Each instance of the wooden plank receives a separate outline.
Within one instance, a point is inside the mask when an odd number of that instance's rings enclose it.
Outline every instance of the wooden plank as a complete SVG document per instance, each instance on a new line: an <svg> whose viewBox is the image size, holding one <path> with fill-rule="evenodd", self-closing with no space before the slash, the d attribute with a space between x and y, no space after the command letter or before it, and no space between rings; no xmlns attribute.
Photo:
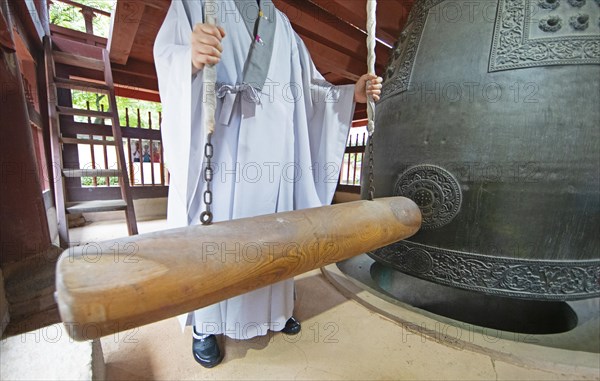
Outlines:
<svg viewBox="0 0 600 381"><path fill-rule="evenodd" d="M169 6L170 6L171 0L145 0L147 6L161 10L165 10L164 11L168 10Z"/></svg>
<svg viewBox="0 0 600 381"><path fill-rule="evenodd" d="M34 0L34 1L37 5L38 15L40 19L44 33L44 35L50 35L50 24L49 9L48 0Z"/></svg>
<svg viewBox="0 0 600 381"><path fill-rule="evenodd" d="M80 109L62 106L57 106L56 108L58 113L62 115L79 116L86 116L98 118L109 119L113 119L113 114L109 112L105 112L92 110Z"/></svg>
<svg viewBox="0 0 600 381"><path fill-rule="evenodd" d="M345 152L346 153L364 153L365 151L365 147L364 145L360 145L358 146L350 146L346 147Z"/></svg>
<svg viewBox="0 0 600 381"><path fill-rule="evenodd" d="M84 134L98 136L112 136L111 126L99 124L68 121L63 121L61 127L62 132L67 135ZM155 130L131 128L121 126L121 133L123 138L131 138L147 140L161 140L161 134L160 130Z"/></svg>
<svg viewBox="0 0 600 381"><path fill-rule="evenodd" d="M29 119L32 124L41 129L43 128L43 121L41 115L37 111L33 105L27 102L27 110L29 115Z"/></svg>
<svg viewBox="0 0 600 381"><path fill-rule="evenodd" d="M356 194L360 194L361 190L361 186L360 185L354 186L355 185L350 185L338 184L337 189L336 187L336 192L343 192Z"/></svg>
<svg viewBox="0 0 600 381"><path fill-rule="evenodd" d="M24 0L24 4L26 5L28 13L35 28L37 34L38 40L41 44L42 39L45 34L44 28L36 8L34 0Z"/></svg>
<svg viewBox="0 0 600 381"><path fill-rule="evenodd" d="M281 10L288 14L292 25L296 30L300 26L303 30L311 32L309 37L357 59L366 62L367 52L366 40L367 35L363 30L364 26L360 29L331 14L312 3L307 1L300 2L291 0L274 0L275 5ZM390 48L379 42L376 45L376 53L378 62L385 66L390 56Z"/></svg>
<svg viewBox="0 0 600 381"><path fill-rule="evenodd" d="M399 39L401 32L405 25L414 2L414 0L395 0L393 1L380 1L378 4L378 9L377 13L379 30L383 33L387 33L395 38L390 42L392 44Z"/></svg>
<svg viewBox="0 0 600 381"><path fill-rule="evenodd" d="M57 37L89 45L91 47L97 47L104 48L107 43L107 39L103 37L94 35L79 31L62 27L54 24L50 24L50 29L53 39L57 38Z"/></svg>
<svg viewBox="0 0 600 381"><path fill-rule="evenodd" d="M114 199L118 199L120 196L120 189L116 187L102 187L90 188L88 187L84 188L81 187L77 188L68 188L70 200L75 201L107 200ZM134 186L130 187L131 194L133 199L158 198L167 197L169 186L160 186Z"/></svg>
<svg viewBox="0 0 600 381"><path fill-rule="evenodd" d="M123 139L119 122L118 108L117 106L110 60L109 54L107 50L103 50L103 61L105 65L105 80L110 89L109 96L108 94L110 112L112 113L112 128L114 140L120 143L116 145L116 155L119 168L122 173L121 180L119 184L121 192L121 196L127 206L125 212L129 235L134 235L138 234L137 224L133 202L130 190L130 180L127 173L126 160L122 143Z"/></svg>
<svg viewBox="0 0 600 381"><path fill-rule="evenodd" d="M158 94L158 83L156 75L152 76L149 72L154 70L153 63L141 63L135 67L130 66L133 60L130 58L129 62L127 66L119 65L113 65L113 77L115 85L127 86L134 89L140 89L143 96L143 91L149 91ZM70 67L69 70L69 74L73 77L78 77L104 81L104 77L102 74L96 71L82 68Z"/></svg>
<svg viewBox="0 0 600 381"><path fill-rule="evenodd" d="M107 125L97 124L93 123L75 122L71 120L69 121L63 121L61 124L61 130L64 135L70 136L74 136L78 134L81 134L97 136L112 136L111 126Z"/></svg>
<svg viewBox="0 0 600 381"><path fill-rule="evenodd" d="M161 101L160 95L158 91L149 90L145 90L139 87L121 86L115 84L115 95L119 97L133 98L136 99L160 103Z"/></svg>
<svg viewBox="0 0 600 381"><path fill-rule="evenodd" d="M63 144L86 144L103 145L107 145L116 146L115 141L110 140L84 139L83 139L63 137L60 139Z"/></svg>
<svg viewBox="0 0 600 381"><path fill-rule="evenodd" d="M44 39L44 51L46 72L48 108L50 131L50 138L52 157L52 174L55 198L60 247L69 247L68 227L68 223L65 210L65 203L64 182L61 171L63 161L62 154L62 147L60 143L61 132L60 131L59 116L57 112L57 92L52 80L57 76L52 54L52 41L48 35Z"/></svg>
<svg viewBox="0 0 600 381"><path fill-rule="evenodd" d="M106 84L98 83L94 82L71 79L63 78L55 78L54 80L56 87L87 92L99 93L108 94L110 89Z"/></svg>
<svg viewBox="0 0 600 381"><path fill-rule="evenodd" d="M421 215L418 206L411 200L400 196L366 201L359 201L222 222L207 226L199 225L107 241L70 249L65 252L57 264L57 302L63 322L72 328L68 332L77 340L88 340L125 329L129 329L191 311L252 290L290 278L302 273L370 251L408 237L416 233L420 227ZM89 257L93 252L97 260L90 266Z"/></svg>
<svg viewBox="0 0 600 381"><path fill-rule="evenodd" d="M355 119L352 123L352 127L360 127L367 126L368 122L368 119Z"/></svg>
<svg viewBox="0 0 600 381"><path fill-rule="evenodd" d="M361 74L366 72L366 64L351 57L318 41L316 41L304 35L302 38L305 44L309 50L317 68L321 71L325 70L334 72L352 81L357 81Z"/></svg>
<svg viewBox="0 0 600 381"><path fill-rule="evenodd" d="M109 169L87 168L82 169L63 169L62 172L65 177L74 177L78 178L83 177L117 177L121 176L120 170L114 169Z"/></svg>
<svg viewBox="0 0 600 381"><path fill-rule="evenodd" d="M354 118L355 120L366 119L367 117L367 113L366 104L357 104L355 107L355 111Z"/></svg>
<svg viewBox="0 0 600 381"><path fill-rule="evenodd" d="M48 190L53 197L54 193L55 183L53 179L52 159L49 113L49 106L45 68L44 50L37 53L36 61L40 62L40 64L36 65L36 73L38 88L38 98L40 114L41 114L43 143L44 151L45 167L43 171L46 173L48 179L47 184ZM47 6L45 0L40 3L43 7Z"/></svg>
<svg viewBox="0 0 600 381"><path fill-rule="evenodd" d="M85 57L102 61L102 46L96 46L90 45L84 42L80 42L70 39L62 37L54 36L52 39L55 50L71 54L82 57ZM86 33L78 32L80 33L87 37Z"/></svg>
<svg viewBox="0 0 600 381"><path fill-rule="evenodd" d="M82 56L56 51L53 54L56 63L88 69L92 69L100 71L103 71L104 69L103 63L99 60Z"/></svg>
<svg viewBox="0 0 600 381"><path fill-rule="evenodd" d="M167 12L167 9L161 9L150 6L146 1L146 7L142 21L140 24L133 44L133 48L129 57L129 59L137 59L144 62L153 62L153 45L159 30Z"/></svg>
<svg viewBox="0 0 600 381"><path fill-rule="evenodd" d="M377 37L389 45L393 45L397 38L403 25L398 21L406 12L401 3L394 1L387 0L378 2L377 21L377 26L376 33ZM343 20L364 30L366 27L366 4L364 0L308 0L312 3L318 6L329 13ZM397 25L396 28L391 26ZM388 5L392 6L388 9Z"/></svg>
<svg viewBox="0 0 600 381"><path fill-rule="evenodd" d="M102 15L110 17L112 13L103 10L88 6L74 1L68 0L58 0L61 2L72 6L77 8L84 9L89 9L94 11L92 12Z"/></svg>
<svg viewBox="0 0 600 381"><path fill-rule="evenodd" d="M16 19L25 27L25 31L31 39L31 40L37 47L41 47L43 38L45 34L44 28L36 8L33 0L23 0L19 1L8 1L9 6L13 7L12 12L13 18L12 22L16 21Z"/></svg>
<svg viewBox="0 0 600 381"><path fill-rule="evenodd" d="M94 201L72 202L67 203L67 212L71 214L85 213L100 212L115 211L124 210L127 208L127 203L122 200L92 200Z"/></svg>
<svg viewBox="0 0 600 381"><path fill-rule="evenodd" d="M143 61L133 58L129 58L127 65L111 64L112 70L114 74L121 73L135 73L139 77L151 79L156 79L156 71L153 59L150 61Z"/></svg>
<svg viewBox="0 0 600 381"><path fill-rule="evenodd" d="M112 15L110 32L108 40L107 50L109 51L111 61L123 65L127 63L129 57L144 13L145 7L144 1L138 0L121 0L116 2L116 7Z"/></svg>

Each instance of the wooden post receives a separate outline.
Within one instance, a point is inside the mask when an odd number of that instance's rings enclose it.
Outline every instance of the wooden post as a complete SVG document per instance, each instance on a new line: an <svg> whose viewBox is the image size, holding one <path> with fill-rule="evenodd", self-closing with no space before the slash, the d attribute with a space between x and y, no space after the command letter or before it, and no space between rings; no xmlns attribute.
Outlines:
<svg viewBox="0 0 600 381"><path fill-rule="evenodd" d="M140 148L140 160L139 164L140 172L140 176L141 186L145 186L144 177L144 165L143 154L143 142L141 138L138 139L138 140ZM137 110L137 128L140 129L142 128L141 117L141 113L139 107Z"/></svg>
<svg viewBox="0 0 600 381"><path fill-rule="evenodd" d="M3 333L7 325L10 320L9 309L9 305L7 300L5 291L4 286L4 280L1 268L0 270L0 336Z"/></svg>
<svg viewBox="0 0 600 381"><path fill-rule="evenodd" d="M95 154L95 148L94 144L90 144L90 151L91 165L92 169L96 169ZM92 180L92 184L93 188L98 186L97 181L97 177L93 175ZM86 106L87 110L90 110L90 102L86 100ZM88 124L92 124L92 119L88 115ZM94 140L94 136L90 134L88 137L90 140Z"/></svg>
<svg viewBox="0 0 600 381"><path fill-rule="evenodd" d="M129 172L129 183L130 187L135 185L133 156L133 152L131 144L131 138L127 137L128 152L128 156L127 160ZM129 110L126 106L125 111L125 118L126 128L130 128Z"/></svg>
<svg viewBox="0 0 600 381"><path fill-rule="evenodd" d="M50 35L49 16L49 7L52 2L51 0L45 1L47 0L35 0L35 6L37 10L39 17L41 23L43 28L46 35Z"/></svg>
<svg viewBox="0 0 600 381"><path fill-rule="evenodd" d="M57 307L47 302L53 298L54 264L57 256L48 255L52 250L51 238L49 233L47 216L42 193L43 189L39 178L31 129L21 79L19 64L15 53L2 40L0 44L0 77L3 81L0 85L0 193L2 197L0 204L0 264L11 320L4 333L8 335L27 331L59 321ZM8 2L0 1L0 35L12 37L12 20L6 19ZM6 304L0 301L4 306L0 308L0 320L5 317ZM5 321L0 321L0 325L4 326Z"/></svg>
<svg viewBox="0 0 600 381"><path fill-rule="evenodd" d="M153 145L154 141L153 140L149 140L150 159L151 177L151 185L154 186L155 184L154 163L154 150ZM152 116L150 110L148 113L148 117L149 129L152 130Z"/></svg>
<svg viewBox="0 0 600 381"><path fill-rule="evenodd" d="M93 19L95 15L94 11L89 7L85 6L84 5L80 11L83 15L85 23L86 29L86 33L93 35L94 34L93 25Z"/></svg>
<svg viewBox="0 0 600 381"><path fill-rule="evenodd" d="M108 155L107 150L107 145L103 143L103 152L104 168L109 169ZM110 177L107 176L105 179L106 183L106 186L109 187L110 185ZM105 126L105 119L101 119L101 124ZM103 135L102 138L103 142L107 140L105 135ZM104 112L104 105L101 105L101 111Z"/></svg>
<svg viewBox="0 0 600 381"><path fill-rule="evenodd" d="M165 186L165 178L164 165L164 161L163 148L162 141L161 139L160 146L160 169L161 185ZM159 129L162 129L162 114L163 113L159 112Z"/></svg>
<svg viewBox="0 0 600 381"><path fill-rule="evenodd" d="M51 244L46 213L42 193L43 189L39 177L32 135L18 60L15 52L0 45L0 77L3 81L0 85L0 162L1 177L0 182L2 201L0 205L0 230L2 234L0 253L0 265L21 260L35 255L49 248ZM12 38L11 23L10 19L6 19L7 30L1 31ZM8 14L2 6L2 17Z"/></svg>

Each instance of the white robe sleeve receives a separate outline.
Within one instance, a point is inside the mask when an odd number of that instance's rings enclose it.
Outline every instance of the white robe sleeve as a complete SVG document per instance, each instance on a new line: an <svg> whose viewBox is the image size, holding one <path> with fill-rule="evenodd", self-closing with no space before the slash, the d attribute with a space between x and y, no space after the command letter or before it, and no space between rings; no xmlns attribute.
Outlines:
<svg viewBox="0 0 600 381"><path fill-rule="evenodd" d="M306 124L308 128L308 143L298 138L296 150L300 156L309 155L316 192L322 206L331 203L337 185L349 130L352 122L355 108L354 97L355 85L347 85L335 86L326 81L316 68L304 43L298 35L294 33L296 41L293 49L292 64L299 67L300 71L294 69L293 81L301 81L303 92L304 106L298 105L294 116L296 128ZM313 202L305 198L306 194L296 194L296 209L315 206ZM307 157L295 157L299 162L303 162ZM308 153L302 144L309 148ZM302 135L297 132L297 138Z"/></svg>
<svg viewBox="0 0 600 381"><path fill-rule="evenodd" d="M192 29L191 25L192 15L187 15L182 1L173 1L156 39L154 47L154 55L163 110L162 135L165 159L170 175L168 211L168 224L170 228L192 225L189 216L190 205L193 201L201 168L203 139L200 126L192 126L192 112L201 106L201 75L192 76L192 66L190 40ZM201 13L195 17L202 17Z"/></svg>

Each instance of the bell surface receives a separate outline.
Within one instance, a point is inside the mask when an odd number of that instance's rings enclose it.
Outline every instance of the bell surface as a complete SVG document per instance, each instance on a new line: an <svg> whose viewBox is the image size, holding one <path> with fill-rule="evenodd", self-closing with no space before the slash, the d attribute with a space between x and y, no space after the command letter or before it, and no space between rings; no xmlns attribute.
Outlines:
<svg viewBox="0 0 600 381"><path fill-rule="evenodd" d="M495 295L540 300L574 300L600 296L600 2L596 0L502 0L481 2L441 0L416 0L406 25L396 45L385 76L382 98L377 106L373 139L375 198L399 195L414 199L423 213L422 229L415 236L369 253L379 262L411 275L441 284Z"/></svg>

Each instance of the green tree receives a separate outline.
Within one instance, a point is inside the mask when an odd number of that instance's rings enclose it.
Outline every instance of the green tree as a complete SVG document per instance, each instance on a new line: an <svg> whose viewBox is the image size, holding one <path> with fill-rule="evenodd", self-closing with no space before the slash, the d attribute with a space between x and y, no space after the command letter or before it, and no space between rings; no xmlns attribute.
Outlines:
<svg viewBox="0 0 600 381"><path fill-rule="evenodd" d="M136 127L139 125L143 128L149 128L150 125L148 113L149 111L153 129L158 129L160 113L162 112L162 106L160 103L140 100L131 98L117 97L117 105L121 126L127 126L127 115L129 115L129 126ZM109 111L109 103L108 98L103 94L72 90L72 101L75 108L87 109L88 103L91 110L105 111ZM87 117L76 117L78 122L87 122ZM98 124L103 121L100 119L93 119L92 123ZM137 110L140 109L140 120L138 123Z"/></svg>
<svg viewBox="0 0 600 381"><path fill-rule="evenodd" d="M85 32L85 21L81 12L81 8L60 2L60 0L55 0L50 8L50 23L74 30ZM92 21L94 28L94 34L103 37L107 38L109 34L110 24L110 17L98 14ZM76 0L77 3L108 12L112 12L116 4L116 0Z"/></svg>

